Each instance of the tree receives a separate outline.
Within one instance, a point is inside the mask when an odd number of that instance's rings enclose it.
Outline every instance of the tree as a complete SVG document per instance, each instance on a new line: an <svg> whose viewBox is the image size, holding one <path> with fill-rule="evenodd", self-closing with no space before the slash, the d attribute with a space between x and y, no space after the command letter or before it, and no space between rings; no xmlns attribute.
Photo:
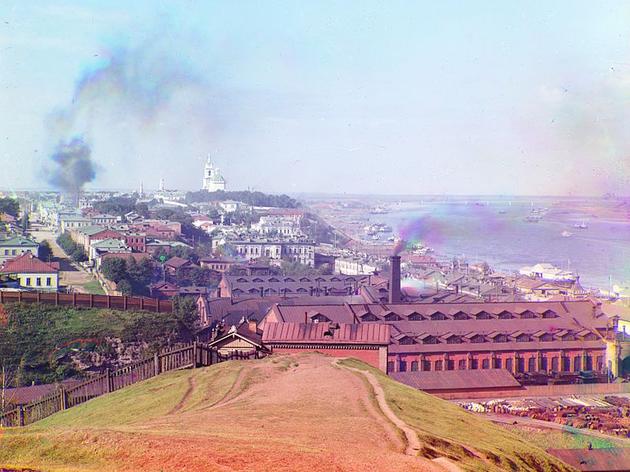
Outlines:
<svg viewBox="0 0 630 472"><path fill-rule="evenodd" d="M117 290L124 295L132 295L133 291L131 283L127 280L123 279L116 283Z"/></svg>
<svg viewBox="0 0 630 472"><path fill-rule="evenodd" d="M192 331L196 324L198 319L197 312L196 301L195 297L187 296L175 296L173 300L174 313L177 319L188 329Z"/></svg>
<svg viewBox="0 0 630 472"><path fill-rule="evenodd" d="M48 241L46 240L45 240L40 243L39 248L39 258L44 261L49 261L52 257L52 250Z"/></svg>
<svg viewBox="0 0 630 472"><path fill-rule="evenodd" d="M74 262L83 262L87 260L88 259L83 248L80 246L76 245L74 249L71 254L71 257Z"/></svg>
<svg viewBox="0 0 630 472"><path fill-rule="evenodd" d="M127 264L125 259L115 257L113 258L109 258L104 260L101 266L100 270L104 277L113 282L118 283L127 277Z"/></svg>
<svg viewBox="0 0 630 472"><path fill-rule="evenodd" d="M8 198L0 198L0 214L4 213L12 216L17 217L19 212L19 202L15 199L6 197Z"/></svg>

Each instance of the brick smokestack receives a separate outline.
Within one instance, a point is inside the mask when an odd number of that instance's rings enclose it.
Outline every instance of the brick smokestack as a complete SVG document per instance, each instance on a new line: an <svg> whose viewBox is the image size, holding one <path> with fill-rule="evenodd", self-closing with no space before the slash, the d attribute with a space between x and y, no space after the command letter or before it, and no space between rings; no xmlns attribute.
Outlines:
<svg viewBox="0 0 630 472"><path fill-rule="evenodd" d="M395 255L390 257L390 273L389 296L389 303L397 303L401 301L401 271L400 267L401 261L401 256Z"/></svg>

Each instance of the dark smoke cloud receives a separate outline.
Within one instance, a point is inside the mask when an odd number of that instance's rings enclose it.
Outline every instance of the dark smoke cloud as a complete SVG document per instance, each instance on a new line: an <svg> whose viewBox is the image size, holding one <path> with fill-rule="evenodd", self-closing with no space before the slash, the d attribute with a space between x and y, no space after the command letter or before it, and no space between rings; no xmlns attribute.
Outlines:
<svg viewBox="0 0 630 472"><path fill-rule="evenodd" d="M84 141L82 137L75 137L68 141L60 141L51 157L52 161L57 163L48 182L54 186L64 191L76 194L82 189L83 185L93 180L96 176L95 166L91 159L91 150L89 145Z"/></svg>

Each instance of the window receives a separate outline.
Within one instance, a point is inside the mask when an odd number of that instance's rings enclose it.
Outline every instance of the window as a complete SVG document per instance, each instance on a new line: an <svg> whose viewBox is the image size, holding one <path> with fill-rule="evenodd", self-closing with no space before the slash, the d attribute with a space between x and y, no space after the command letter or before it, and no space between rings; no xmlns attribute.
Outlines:
<svg viewBox="0 0 630 472"><path fill-rule="evenodd" d="M566 372L570 371L570 358L566 356L562 356L561 359L561 370L562 372Z"/></svg>
<svg viewBox="0 0 630 472"><path fill-rule="evenodd" d="M31 284L31 279L32 278L28 277L24 280L26 281L25 284L26 286L30 286Z"/></svg>
<svg viewBox="0 0 630 472"><path fill-rule="evenodd" d="M482 369L489 369L489 359L483 359L482 362Z"/></svg>
<svg viewBox="0 0 630 472"><path fill-rule="evenodd" d="M478 369L478 360L476 359L472 359L471 364L471 369L476 370Z"/></svg>
<svg viewBox="0 0 630 472"><path fill-rule="evenodd" d="M526 319L536 318L536 314L529 310L527 310L521 313L521 318Z"/></svg>
<svg viewBox="0 0 630 472"><path fill-rule="evenodd" d="M540 337L540 341L544 342L548 342L553 341L553 337L550 333L546 333L541 336Z"/></svg>
<svg viewBox="0 0 630 472"><path fill-rule="evenodd" d="M474 343L481 343L485 342L485 337L481 335L476 335L471 338L471 342Z"/></svg>
<svg viewBox="0 0 630 472"><path fill-rule="evenodd" d="M544 318L555 318L559 316L552 310L548 310L544 312L543 311L542 316Z"/></svg>
<svg viewBox="0 0 630 472"><path fill-rule="evenodd" d="M383 318L387 321L400 321L401 319L401 317L394 313L389 313Z"/></svg>
<svg viewBox="0 0 630 472"><path fill-rule="evenodd" d="M501 369L502 367L502 359L500 358L495 358L494 361L494 368L497 369Z"/></svg>
<svg viewBox="0 0 630 472"><path fill-rule="evenodd" d="M438 344L438 339L434 336L427 336L427 337L423 339L423 344Z"/></svg>
<svg viewBox="0 0 630 472"><path fill-rule="evenodd" d="M447 360L446 363L446 369L449 370L453 370L455 369L455 365L454 360Z"/></svg>
<svg viewBox="0 0 630 472"><path fill-rule="evenodd" d="M461 338L458 336L450 336L447 340L447 344L457 344L461 343Z"/></svg>
<svg viewBox="0 0 630 472"><path fill-rule="evenodd" d="M528 360L528 369L527 367L528 372L534 372L536 369L536 358L532 357L531 356Z"/></svg>
<svg viewBox="0 0 630 472"><path fill-rule="evenodd" d="M46 280L46 286L50 287L52 285L52 281L51 277L47 277Z"/></svg>
<svg viewBox="0 0 630 472"><path fill-rule="evenodd" d="M507 336L503 334L498 334L500 335L496 335L493 340L496 343L508 342Z"/></svg>
<svg viewBox="0 0 630 472"><path fill-rule="evenodd" d="M541 360L541 370L546 372L548 369L548 361L547 357L543 356Z"/></svg>
<svg viewBox="0 0 630 472"><path fill-rule="evenodd" d="M512 358L508 358L507 360L506 358L506 369L511 372L513 371L513 360Z"/></svg>
<svg viewBox="0 0 630 472"><path fill-rule="evenodd" d="M552 372L558 372L559 370L559 361L558 357L552 357L551 362L551 368Z"/></svg>
<svg viewBox="0 0 630 472"><path fill-rule="evenodd" d="M466 370L466 360L464 359L460 359L458 362L458 370Z"/></svg>
<svg viewBox="0 0 630 472"><path fill-rule="evenodd" d="M411 371L418 371L418 361L412 361L411 364Z"/></svg>
<svg viewBox="0 0 630 472"><path fill-rule="evenodd" d="M530 340L530 336L526 334L521 334L517 336L516 341L519 342L529 342Z"/></svg>
<svg viewBox="0 0 630 472"><path fill-rule="evenodd" d="M467 314L461 311L459 311L453 315L453 319L456 320L466 320L470 318Z"/></svg>
<svg viewBox="0 0 630 472"><path fill-rule="evenodd" d="M589 371L592 370L593 370L593 360L592 356L588 355L585 358L585 370Z"/></svg>
<svg viewBox="0 0 630 472"><path fill-rule="evenodd" d="M404 336L399 340L399 344L403 345L407 345L414 344L416 343L414 339L413 338L408 336Z"/></svg>
<svg viewBox="0 0 630 472"><path fill-rule="evenodd" d="M443 369L443 362L442 360L438 360L436 361L435 362L435 371L442 371Z"/></svg>
<svg viewBox="0 0 630 472"><path fill-rule="evenodd" d="M512 313L511 313L507 311L502 311L498 316L499 319L512 319L513 317Z"/></svg>
<svg viewBox="0 0 630 472"><path fill-rule="evenodd" d="M37 287L41 286L42 279L41 278L41 277L37 277L36 280L36 286L39 286Z"/></svg>
<svg viewBox="0 0 630 472"><path fill-rule="evenodd" d="M446 317L443 313L439 312L434 312L430 317L431 320L445 320L446 318Z"/></svg>
<svg viewBox="0 0 630 472"><path fill-rule="evenodd" d="M597 356L596 359L596 365L597 371L603 371L604 367L604 363L603 356Z"/></svg>
<svg viewBox="0 0 630 472"><path fill-rule="evenodd" d="M402 372L406 372L407 368L407 364L406 361L402 360L400 360L399 363L399 371Z"/></svg>
<svg viewBox="0 0 630 472"><path fill-rule="evenodd" d="M414 312L410 314L409 313L408 320L413 321L418 321L423 320L423 316L416 312Z"/></svg>
<svg viewBox="0 0 630 472"><path fill-rule="evenodd" d="M481 311L476 315L476 319L481 320L485 320L490 319L492 318L490 314L489 313L485 311Z"/></svg>
<svg viewBox="0 0 630 472"><path fill-rule="evenodd" d="M579 372L581 369L581 357L579 356L575 356L573 362L573 371L575 372Z"/></svg>
<svg viewBox="0 0 630 472"><path fill-rule="evenodd" d="M378 319L375 315L371 313L366 313L368 314L365 314L360 317L362 321L378 321Z"/></svg>
<svg viewBox="0 0 630 472"><path fill-rule="evenodd" d="M422 361L423 371L431 371L431 362L427 360L423 360L425 361Z"/></svg>
<svg viewBox="0 0 630 472"><path fill-rule="evenodd" d="M394 372L394 362L392 361L388 361L387 364L387 372Z"/></svg>
<svg viewBox="0 0 630 472"><path fill-rule="evenodd" d="M524 372L525 368L525 359L521 357L517 359L517 372L521 373Z"/></svg>

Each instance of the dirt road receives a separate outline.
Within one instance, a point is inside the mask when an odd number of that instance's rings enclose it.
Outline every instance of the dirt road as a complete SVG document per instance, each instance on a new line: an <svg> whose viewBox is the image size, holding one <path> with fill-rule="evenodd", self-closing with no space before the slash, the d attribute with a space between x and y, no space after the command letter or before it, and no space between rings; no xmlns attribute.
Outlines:
<svg viewBox="0 0 630 472"><path fill-rule="evenodd" d="M42 227L37 227L30 231L31 235L37 242L48 241L52 251L53 260L60 263L60 285L68 287L73 291L80 293L86 293L87 291L84 287L85 284L95 280L94 277L78 265L71 261L56 242L57 235L52 231Z"/></svg>

